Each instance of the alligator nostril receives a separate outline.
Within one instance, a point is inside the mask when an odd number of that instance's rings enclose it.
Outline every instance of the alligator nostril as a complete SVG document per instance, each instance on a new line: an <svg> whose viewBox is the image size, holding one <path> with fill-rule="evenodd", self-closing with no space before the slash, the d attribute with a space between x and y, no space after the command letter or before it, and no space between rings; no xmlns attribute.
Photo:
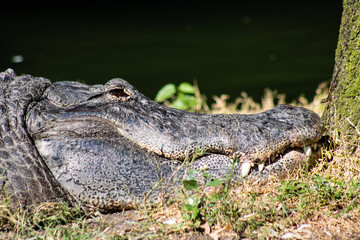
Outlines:
<svg viewBox="0 0 360 240"><path fill-rule="evenodd" d="M115 88L117 89L113 89L109 91L108 91L110 95L114 96L118 98L122 98L130 96L130 94L128 92L121 88Z"/></svg>

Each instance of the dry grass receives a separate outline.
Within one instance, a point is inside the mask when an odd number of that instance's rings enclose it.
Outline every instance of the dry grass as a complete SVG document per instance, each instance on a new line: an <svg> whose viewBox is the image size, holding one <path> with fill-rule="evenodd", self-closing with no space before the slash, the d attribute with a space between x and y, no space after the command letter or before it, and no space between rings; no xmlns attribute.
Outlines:
<svg viewBox="0 0 360 240"><path fill-rule="evenodd" d="M324 149L322 156L317 165L309 171L300 170L288 178L283 180L273 179L265 185L253 184L245 182L233 183L229 190L219 187L204 189L195 193L184 190L177 198L158 205L151 205L128 211L106 215L98 214L88 216L80 211L66 206L44 206L30 214L26 214L21 211L11 211L6 200L0 206L0 238L20 239L24 238L43 239L201 239L357 239L360 235L360 198L360 148L354 153L347 152L348 147L345 139L334 134L332 143L328 149ZM257 103L244 93L233 102L229 102L227 94L214 98L215 103L210 107L205 104L205 99L197 88L196 95L198 101L197 110L215 113L254 113L272 108L279 104L285 103L285 95L266 89L261 103ZM323 83L319 87L313 100L309 101L302 97L291 104L308 108L321 115L324 109L320 101L327 96L327 84ZM201 213L197 219L201 225L196 225L195 221L184 220L184 212L183 207L187 197L192 194L196 194L201 200L199 207ZM210 199L211 193L218 193L218 199Z"/></svg>
<svg viewBox="0 0 360 240"><path fill-rule="evenodd" d="M218 96L213 97L215 102L210 108L208 107L204 108L207 112L212 113L230 113L251 114L256 113L270 109L275 107L281 104L286 104L285 97L286 99L286 94L280 93L276 90L271 90L267 88L264 90L264 94L262 98L260 103L255 102L246 92L241 92L241 97L236 98L234 102L228 102L229 96L225 94ZM301 96L295 101L289 103L294 106L304 107L309 109L315 112L320 115L324 112L325 105L320 103L322 99L326 98L328 93L328 82L322 82L318 87L315 92L315 96L311 102L306 99L305 97ZM200 99L198 102L203 103L204 101ZM199 93L198 96L202 96Z"/></svg>

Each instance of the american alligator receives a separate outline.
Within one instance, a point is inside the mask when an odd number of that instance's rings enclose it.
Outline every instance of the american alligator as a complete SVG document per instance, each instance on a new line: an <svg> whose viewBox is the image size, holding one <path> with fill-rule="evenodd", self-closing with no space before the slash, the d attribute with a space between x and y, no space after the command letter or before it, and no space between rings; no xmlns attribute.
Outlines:
<svg viewBox="0 0 360 240"><path fill-rule="evenodd" d="M111 80L104 85L89 85L68 81L51 83L48 79L27 75L18 77L11 68L0 74L0 187L9 192L14 202L26 206L31 206L47 201L79 201L85 206L105 211L117 210L131 207L134 202L142 201L145 196L150 200L155 200L170 189L173 185L177 186L188 169L198 169L205 168L215 177L223 179L231 175L235 179L264 179L270 176L281 177L302 165L307 159L316 157L314 149L323 132L321 121L318 115L308 109L284 105L258 114L248 115L205 114L184 111L163 106L144 96L126 81L118 78Z"/></svg>

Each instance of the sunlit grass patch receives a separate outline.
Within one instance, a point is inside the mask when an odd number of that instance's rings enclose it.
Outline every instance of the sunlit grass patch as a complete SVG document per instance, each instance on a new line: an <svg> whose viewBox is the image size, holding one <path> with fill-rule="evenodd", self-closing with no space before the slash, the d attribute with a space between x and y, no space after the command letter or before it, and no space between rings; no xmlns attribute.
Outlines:
<svg viewBox="0 0 360 240"><path fill-rule="evenodd" d="M87 239L98 236L102 233L96 229L91 229L87 224L87 220L90 216L82 210L80 206L70 206L66 203L44 203L31 210L15 209L11 206L8 200L3 199L0 205L0 221L1 239Z"/></svg>

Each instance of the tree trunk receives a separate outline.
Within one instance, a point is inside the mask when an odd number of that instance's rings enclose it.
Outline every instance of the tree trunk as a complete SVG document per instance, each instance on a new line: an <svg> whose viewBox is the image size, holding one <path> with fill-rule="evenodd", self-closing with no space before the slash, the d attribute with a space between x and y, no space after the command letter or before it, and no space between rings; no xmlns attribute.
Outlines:
<svg viewBox="0 0 360 240"><path fill-rule="evenodd" d="M360 139L360 52L360 0L343 0L343 12L335 58L335 65L330 88L329 95L323 102L328 102L323 117L327 132L331 138L336 139L340 137L348 143L348 147L353 150L357 147Z"/></svg>

